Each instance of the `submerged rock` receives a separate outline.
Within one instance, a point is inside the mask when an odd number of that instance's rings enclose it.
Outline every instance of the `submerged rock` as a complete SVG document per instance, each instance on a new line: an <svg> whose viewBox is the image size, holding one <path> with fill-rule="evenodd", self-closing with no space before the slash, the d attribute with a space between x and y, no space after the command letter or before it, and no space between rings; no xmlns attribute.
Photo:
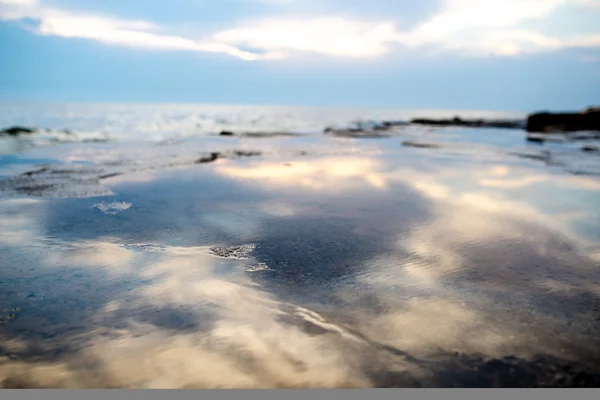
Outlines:
<svg viewBox="0 0 600 400"><path fill-rule="evenodd" d="M0 130L0 135L18 136L22 134L31 134L37 131L35 130L37 129L18 126L14 126L2 130L1 132Z"/></svg>
<svg viewBox="0 0 600 400"><path fill-rule="evenodd" d="M165 252L168 248L162 245L146 244L124 244L119 246L120 247L131 251L138 252L149 252L153 253L158 252Z"/></svg>
<svg viewBox="0 0 600 400"><path fill-rule="evenodd" d="M256 244L249 244L245 245L236 246L220 247L212 247L209 252L209 254L218 257L222 258L243 259L248 259L256 247Z"/></svg>
<svg viewBox="0 0 600 400"><path fill-rule="evenodd" d="M600 152L600 147L596 146L588 145L582 147L582 151L589 152Z"/></svg>
<svg viewBox="0 0 600 400"><path fill-rule="evenodd" d="M221 155L219 152L214 152L210 154L210 155L202 157L195 161L195 163L208 163L216 161Z"/></svg>
<svg viewBox="0 0 600 400"><path fill-rule="evenodd" d="M267 264L263 263L257 263L259 264L250 265L246 267L246 271L249 272L253 272L266 271L270 270L270 269Z"/></svg>
<svg viewBox="0 0 600 400"><path fill-rule="evenodd" d="M540 132L544 133L561 132L594 131L600 131L600 108L595 108L591 107L576 113L558 113L542 112L533 114L528 117L526 129L530 132Z"/></svg>
<svg viewBox="0 0 600 400"><path fill-rule="evenodd" d="M410 124L409 122L405 121L384 121L380 124L384 127L390 127L405 126Z"/></svg>
<svg viewBox="0 0 600 400"><path fill-rule="evenodd" d="M262 152L258 151L253 151L235 150L237 151L230 152L224 154L219 152L213 152L206 156L201 157L195 161L196 164L207 163L213 162L219 159L224 158L230 158L249 157L253 157L262 155Z"/></svg>
<svg viewBox="0 0 600 400"><path fill-rule="evenodd" d="M408 147L422 148L437 149L442 147L443 146L437 144L431 143L421 143L409 141L404 141L402 144L403 146Z"/></svg>
<svg viewBox="0 0 600 400"><path fill-rule="evenodd" d="M408 122L402 121L354 121L350 127L339 128L331 127L324 128L324 133L340 137L365 138L383 138L391 136L383 132L392 130L395 127L408 125Z"/></svg>
<svg viewBox="0 0 600 400"><path fill-rule="evenodd" d="M372 129L366 130L355 128L346 129L342 129L326 128L323 133L339 137L358 138L386 138L390 136L389 134L383 133L381 131L386 129Z"/></svg>
<svg viewBox="0 0 600 400"><path fill-rule="evenodd" d="M101 180L103 179L106 179L123 175L123 173L117 172L113 173L110 173L102 175L101 175L97 178Z"/></svg>
<svg viewBox="0 0 600 400"><path fill-rule="evenodd" d="M528 135L526 139L528 142L543 143L546 141L543 137L538 136Z"/></svg>
<svg viewBox="0 0 600 400"><path fill-rule="evenodd" d="M267 138L281 136L296 136L296 133L286 132L276 132L278 131L273 132L257 131L243 132L221 131L218 136L237 136L241 137L260 138Z"/></svg>

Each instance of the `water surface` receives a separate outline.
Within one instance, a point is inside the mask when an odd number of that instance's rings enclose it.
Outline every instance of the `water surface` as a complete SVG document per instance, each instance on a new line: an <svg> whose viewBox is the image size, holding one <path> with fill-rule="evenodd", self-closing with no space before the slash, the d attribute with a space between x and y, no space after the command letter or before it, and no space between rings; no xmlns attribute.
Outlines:
<svg viewBox="0 0 600 400"><path fill-rule="evenodd" d="M402 127L383 139L332 138L315 131L297 137L233 138L208 135L153 139L127 134L105 143L69 142L51 146L41 143L3 155L0 164L0 314L0 379L2 387L133 387L137 388L272 387L347 387L600 386L600 188L598 155L580 152L578 142L530 145L519 130ZM439 148L403 147L404 140L439 144ZM198 162L214 151L223 156L212 162ZM106 112L104 120L117 117Z"/></svg>

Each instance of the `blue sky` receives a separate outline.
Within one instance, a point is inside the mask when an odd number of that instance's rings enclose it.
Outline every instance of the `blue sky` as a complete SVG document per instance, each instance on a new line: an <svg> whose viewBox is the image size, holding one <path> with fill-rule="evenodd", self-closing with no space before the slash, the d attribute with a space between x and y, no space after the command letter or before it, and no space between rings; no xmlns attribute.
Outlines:
<svg viewBox="0 0 600 400"><path fill-rule="evenodd" d="M600 5L600 0L369 0L127 0L0 0L0 99L10 101L191 102L377 107L494 109L524 111L543 109L575 109L600 103Z"/></svg>

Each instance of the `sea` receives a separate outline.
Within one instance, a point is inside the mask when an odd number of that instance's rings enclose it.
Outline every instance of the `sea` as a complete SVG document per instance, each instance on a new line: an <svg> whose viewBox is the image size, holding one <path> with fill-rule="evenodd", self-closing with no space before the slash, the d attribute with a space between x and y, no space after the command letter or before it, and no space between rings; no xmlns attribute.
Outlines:
<svg viewBox="0 0 600 400"><path fill-rule="evenodd" d="M426 126L409 123L412 118L469 118L526 120L527 112L460 110L391 110L195 104L65 104L0 102L0 129L16 126L35 128L34 134L0 135L0 388L364 388L387 387L600 387L600 141L597 134L546 135L543 141L528 141L524 129ZM372 126L391 120L394 127L371 134L335 134L336 130Z"/></svg>

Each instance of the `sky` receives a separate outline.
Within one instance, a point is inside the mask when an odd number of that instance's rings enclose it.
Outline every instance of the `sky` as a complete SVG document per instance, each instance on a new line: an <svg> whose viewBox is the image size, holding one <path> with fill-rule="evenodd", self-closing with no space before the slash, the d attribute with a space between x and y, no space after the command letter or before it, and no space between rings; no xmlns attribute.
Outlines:
<svg viewBox="0 0 600 400"><path fill-rule="evenodd" d="M575 110L600 103L600 0L194 0L0 0L0 101L111 102L187 102L391 108L452 108L524 111L547 109Z"/></svg>

